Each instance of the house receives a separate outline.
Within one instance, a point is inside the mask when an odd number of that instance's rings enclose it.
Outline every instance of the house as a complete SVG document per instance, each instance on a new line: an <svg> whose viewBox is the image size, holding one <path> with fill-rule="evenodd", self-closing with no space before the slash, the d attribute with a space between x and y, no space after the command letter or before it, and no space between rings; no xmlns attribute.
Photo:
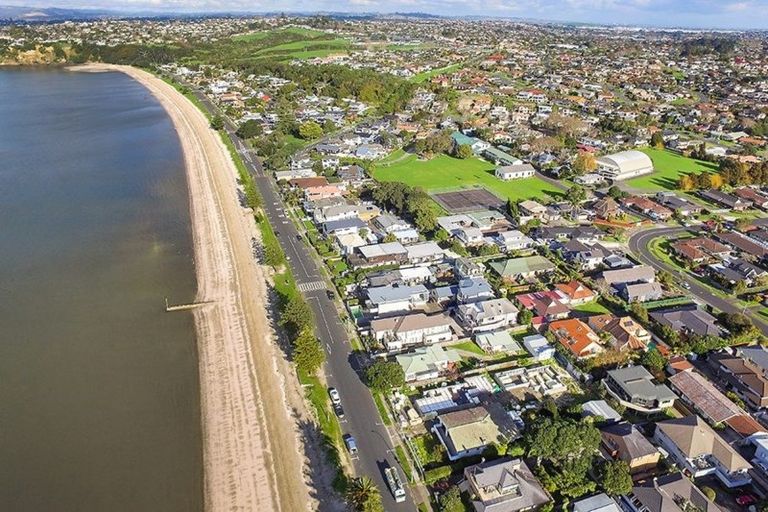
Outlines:
<svg viewBox="0 0 768 512"><path fill-rule="evenodd" d="M726 193L716 189L710 189L708 190L702 191L698 194L704 199L735 211L742 211L752 207L752 203L737 196Z"/></svg>
<svg viewBox="0 0 768 512"><path fill-rule="evenodd" d="M622 510L613 498L604 493L600 493L600 494L574 502L573 507L573 512L622 512Z"/></svg>
<svg viewBox="0 0 768 512"><path fill-rule="evenodd" d="M328 236L336 236L350 234L357 234L363 229L367 229L367 224L358 218L352 216L352 218L329 221L322 224L321 229L324 234Z"/></svg>
<svg viewBox="0 0 768 512"><path fill-rule="evenodd" d="M524 337L522 341L525 348L536 361L544 361L553 358L555 354L555 348L551 346L548 340L544 336L538 335L530 335Z"/></svg>
<svg viewBox="0 0 768 512"><path fill-rule="evenodd" d="M680 241L673 243L671 247L674 253L683 260L695 264L707 263L726 258L730 254L731 250L729 247L707 237L699 237Z"/></svg>
<svg viewBox="0 0 768 512"><path fill-rule="evenodd" d="M456 309L456 316L461 325L473 333L487 331L491 331L506 328L512 325L516 324L519 311L507 298L494 299L459 305Z"/></svg>
<svg viewBox="0 0 768 512"><path fill-rule="evenodd" d="M674 331L678 332L687 336L693 335L702 336L712 336L719 337L724 334L724 330L716 323L716 319L711 315L705 311L700 309L694 304L653 311L649 313L650 318L662 326L667 326Z"/></svg>
<svg viewBox="0 0 768 512"><path fill-rule="evenodd" d="M397 264L405 263L407 252L404 246L398 242L391 242L389 243L375 244L358 247L355 254L349 256L348 259L353 266L358 267L366 267ZM355 258L356 255L360 255Z"/></svg>
<svg viewBox="0 0 768 512"><path fill-rule="evenodd" d="M414 228L408 222L394 215L388 213L384 213L376 217L373 221L374 226L387 234L402 230L408 230Z"/></svg>
<svg viewBox="0 0 768 512"><path fill-rule="evenodd" d="M525 224L533 219L544 221L547 213L547 207L533 200L524 200L519 202L517 206L520 219L519 218L520 224Z"/></svg>
<svg viewBox="0 0 768 512"><path fill-rule="evenodd" d="M616 287L621 297L628 302L646 302L661 299L663 296L663 287L658 283L646 283L643 282L634 284L622 283Z"/></svg>
<svg viewBox="0 0 768 512"><path fill-rule="evenodd" d="M469 136L457 131L452 133L451 137L453 141L454 148L463 145L469 145L475 155L480 155L492 146L487 142L477 138Z"/></svg>
<svg viewBox="0 0 768 512"><path fill-rule="evenodd" d="M458 289L456 295L456 301L460 304L472 303L494 298L495 294L489 283L482 277L472 277L461 279L458 284Z"/></svg>
<svg viewBox="0 0 768 512"><path fill-rule="evenodd" d="M469 247L477 246L485 244L483 233L481 229L473 226L469 226L467 227L463 227L458 229L453 232L453 236L461 242L464 246Z"/></svg>
<svg viewBox="0 0 768 512"><path fill-rule="evenodd" d="M560 344L569 351L577 358L585 358L592 357L603 351L603 347L599 343L600 339L596 333L586 324L578 319L556 320L548 325L549 330Z"/></svg>
<svg viewBox="0 0 768 512"><path fill-rule="evenodd" d="M497 234L493 241L499 246L501 252L521 251L529 249L534 246L534 241L529 237L518 230L509 230L497 233Z"/></svg>
<svg viewBox="0 0 768 512"><path fill-rule="evenodd" d="M435 263L443 260L445 256L443 249L435 242L423 242L410 245L406 247L406 259L408 263L413 264Z"/></svg>
<svg viewBox="0 0 768 512"><path fill-rule="evenodd" d="M304 189L304 196L307 201L316 201L322 199L334 197L341 197L345 192L337 185L323 185L321 186L312 186ZM314 178L306 178L310 180Z"/></svg>
<svg viewBox="0 0 768 512"><path fill-rule="evenodd" d="M551 501L550 497L522 459L516 458L504 457L490 461L484 461L478 464L466 467L464 471L464 481L461 486L469 495L475 512L521 512L535 509Z"/></svg>
<svg viewBox="0 0 768 512"><path fill-rule="evenodd" d="M719 263L708 265L707 270L710 275L717 281L729 287L734 287L740 283L748 287L754 285L757 280L764 279L768 274L765 270L742 259L732 259L725 264Z"/></svg>
<svg viewBox="0 0 768 512"><path fill-rule="evenodd" d="M546 226L538 228L533 237L543 243L550 245L554 242L564 242L568 240L576 240L582 243L590 245L595 244L604 237L606 233L593 226L579 226L575 227L563 226Z"/></svg>
<svg viewBox="0 0 768 512"><path fill-rule="evenodd" d="M639 151L634 150L630 150L601 157L597 159L598 172L607 179L615 181L624 180L642 175L652 173L654 169L651 159L645 154Z"/></svg>
<svg viewBox="0 0 768 512"><path fill-rule="evenodd" d="M514 166L523 164L522 160L499 149L492 147L490 147L482 151L482 157L495 164L502 166Z"/></svg>
<svg viewBox="0 0 768 512"><path fill-rule="evenodd" d="M622 204L624 207L642 214L656 221L665 221L671 218L673 211L659 204L644 196L633 195L622 199Z"/></svg>
<svg viewBox="0 0 768 512"><path fill-rule="evenodd" d="M604 332L610 335L612 339L613 348L620 351L646 351L651 339L651 334L640 324L632 318L628 316L622 317L616 317L610 314L592 316L588 318L588 325L596 332Z"/></svg>
<svg viewBox="0 0 768 512"><path fill-rule="evenodd" d="M397 316L372 320L370 327L371 335L375 340L384 344L388 351L398 351L408 346L427 345L454 339L454 330L455 324L449 316L443 313L428 316L423 313L416 313L407 315Z"/></svg>
<svg viewBox="0 0 768 512"><path fill-rule="evenodd" d="M667 386L655 383L652 375L643 366L631 366L609 371L602 382L608 393L626 407L642 413L651 414L659 413L664 409L671 407L677 397Z"/></svg>
<svg viewBox="0 0 768 512"><path fill-rule="evenodd" d="M372 288L368 288L365 293L367 297L365 303L366 308L369 313L375 315L382 315L395 312L400 312L423 308L427 303L429 299L429 292L423 285L405 286L390 285Z"/></svg>
<svg viewBox="0 0 768 512"><path fill-rule="evenodd" d="M727 231L729 232L719 233L717 236L721 241L737 249L743 254L745 258L752 260L759 260L768 257L768 247L762 243L758 242L754 239L736 231Z"/></svg>
<svg viewBox="0 0 768 512"><path fill-rule="evenodd" d="M540 317L548 321L565 318L569 315L571 310L564 302L564 298L556 291L542 291L516 295L515 299L523 309L527 309L532 311L536 317Z"/></svg>
<svg viewBox="0 0 768 512"><path fill-rule="evenodd" d="M497 178L505 181L533 177L535 174L535 168L530 164L520 163L522 164L500 166L495 169L495 175Z"/></svg>
<svg viewBox="0 0 768 512"><path fill-rule="evenodd" d="M768 407L768 381L761 368L748 359L724 353L709 354L708 363L722 383L732 390L750 406L757 409Z"/></svg>
<svg viewBox="0 0 768 512"><path fill-rule="evenodd" d="M409 383L419 382L438 378L455 365L461 360L460 355L454 350L450 349L446 349L440 346L430 345L431 346L416 348L415 350L402 354L396 355L396 361L403 369L406 382Z"/></svg>
<svg viewBox="0 0 768 512"><path fill-rule="evenodd" d="M419 241L420 237L419 232L415 229L409 229L405 230L399 230L389 234L394 237L396 241L404 245L414 244Z"/></svg>
<svg viewBox="0 0 768 512"><path fill-rule="evenodd" d="M559 251L567 262L577 267L583 271L592 271L602 266L605 258L609 253L598 244L590 246L574 239L568 241L559 248Z"/></svg>
<svg viewBox="0 0 768 512"><path fill-rule="evenodd" d="M686 217L697 214L701 211L701 207L686 199L676 196L674 192L669 192L663 191L657 193L655 197L656 201L660 204L681 216Z"/></svg>
<svg viewBox="0 0 768 512"><path fill-rule="evenodd" d="M582 283L576 280L573 280L567 283L561 283L555 284L555 288L564 298L564 303L573 306L584 304L595 300L597 296L592 290Z"/></svg>
<svg viewBox="0 0 768 512"><path fill-rule="evenodd" d="M489 446L496 443L504 443L517 438L519 434L513 422L502 406L496 403L490 403L461 410L438 414L432 430L446 450L449 460L454 461L467 457L480 455Z"/></svg>
<svg viewBox="0 0 768 512"><path fill-rule="evenodd" d="M497 353L515 354L520 352L521 348L508 331L504 330L477 334L475 338L476 343L485 351L492 354Z"/></svg>
<svg viewBox="0 0 768 512"><path fill-rule="evenodd" d="M337 170L336 175L342 181L352 187L359 187L366 181L367 177L365 170L360 165L353 165L343 166Z"/></svg>
<svg viewBox="0 0 768 512"><path fill-rule="evenodd" d="M714 474L728 489L747 485L752 481L749 471L752 467L729 443L715 432L706 422L696 415L692 415L681 418L657 422L654 440L665 449L680 468L690 473L693 478Z"/></svg>
<svg viewBox="0 0 768 512"><path fill-rule="evenodd" d="M514 258L501 261L494 261L489 265L492 271L501 277L504 282L512 282L524 279L529 279L535 276L555 270L555 265L545 258L538 255L524 257Z"/></svg>
<svg viewBox="0 0 768 512"><path fill-rule="evenodd" d="M473 277L483 277L485 272L485 267L481 264L466 258L456 258L453 263L453 272L457 280Z"/></svg>
<svg viewBox="0 0 768 512"><path fill-rule="evenodd" d="M742 409L724 395L706 378L694 370L677 372L669 378L670 387L678 393L684 402L693 408L696 412L713 425L723 423L731 418L745 413Z"/></svg>
<svg viewBox="0 0 768 512"><path fill-rule="evenodd" d="M627 283L638 283L640 282L651 283L655 281L655 272L652 267L645 265L637 265L633 267L615 270L609 270L603 271L601 276L604 282L610 286Z"/></svg>
<svg viewBox="0 0 768 512"><path fill-rule="evenodd" d="M621 422L609 425L600 428L602 445L605 451L613 458L627 463L631 474L635 475L648 472L657 466L660 458L660 452L629 422Z"/></svg>
<svg viewBox="0 0 768 512"><path fill-rule="evenodd" d="M750 187L743 187L733 190L733 194L743 200L750 202L757 207L764 210L768 209L768 197Z"/></svg>
<svg viewBox="0 0 768 512"><path fill-rule="evenodd" d="M609 196L606 196L598 200L593 204L592 208L597 216L600 218L609 220L622 215L619 206L613 198Z"/></svg>
<svg viewBox="0 0 768 512"><path fill-rule="evenodd" d="M621 498L628 512L690 512L694 510L698 512L726 512L707 498L689 479L680 473L674 473L655 478L646 480L636 485L630 494Z"/></svg>

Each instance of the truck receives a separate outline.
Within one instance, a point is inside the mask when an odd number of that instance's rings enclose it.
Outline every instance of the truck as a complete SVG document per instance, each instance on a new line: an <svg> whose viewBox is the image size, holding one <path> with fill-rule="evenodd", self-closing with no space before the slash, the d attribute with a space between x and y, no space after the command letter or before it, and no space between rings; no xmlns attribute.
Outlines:
<svg viewBox="0 0 768 512"><path fill-rule="evenodd" d="M384 471L388 485L396 502L399 503L406 501L406 495L402 481L396 468L389 466Z"/></svg>

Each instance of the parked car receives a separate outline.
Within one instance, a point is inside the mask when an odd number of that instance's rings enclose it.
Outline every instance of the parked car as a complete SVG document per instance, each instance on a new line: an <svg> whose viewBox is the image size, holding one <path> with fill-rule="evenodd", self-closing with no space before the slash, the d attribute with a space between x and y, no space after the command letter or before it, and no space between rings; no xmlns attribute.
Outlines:
<svg viewBox="0 0 768 512"><path fill-rule="evenodd" d="M334 412L338 418L343 418L345 414L344 411L343 407L340 405L336 404L333 408L334 408Z"/></svg>
<svg viewBox="0 0 768 512"><path fill-rule="evenodd" d="M341 403L340 395L338 391L334 388L329 388L328 393L331 400L334 405L340 405Z"/></svg>
<svg viewBox="0 0 768 512"><path fill-rule="evenodd" d="M743 506L748 506L753 505L757 503L757 499L753 494L746 493L737 497L735 501L738 505Z"/></svg>
<svg viewBox="0 0 768 512"><path fill-rule="evenodd" d="M332 300L335 298L335 293L331 290L326 290L327 299Z"/></svg>
<svg viewBox="0 0 768 512"><path fill-rule="evenodd" d="M343 438L346 446L350 454L356 454L358 450L357 447L355 439L351 434L345 434Z"/></svg>

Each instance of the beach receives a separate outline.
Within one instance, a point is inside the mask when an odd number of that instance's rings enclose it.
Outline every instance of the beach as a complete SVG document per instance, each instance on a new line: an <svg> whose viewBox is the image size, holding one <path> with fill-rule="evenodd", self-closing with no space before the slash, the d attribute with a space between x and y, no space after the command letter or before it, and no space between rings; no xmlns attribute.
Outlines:
<svg viewBox="0 0 768 512"><path fill-rule="evenodd" d="M254 261L250 244L259 234L252 215L240 206L236 192L237 171L226 148L203 114L186 98L170 85L147 72L131 67L96 64L79 67L82 71L120 71L130 76L146 87L159 101L170 117L181 141L189 191L197 288L196 301L211 303L193 310L199 359L204 473L204 502L206 511L301 511L310 508L310 495L305 476L303 447L297 431L296 396L286 396L295 389L284 375L283 359L274 342L275 333L267 318L267 274L265 269Z"/></svg>

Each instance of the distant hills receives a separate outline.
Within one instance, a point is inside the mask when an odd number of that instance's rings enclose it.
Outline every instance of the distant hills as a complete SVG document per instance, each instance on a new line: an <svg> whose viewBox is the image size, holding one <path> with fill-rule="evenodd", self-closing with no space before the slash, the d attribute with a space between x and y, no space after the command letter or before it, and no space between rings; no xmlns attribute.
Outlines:
<svg viewBox="0 0 768 512"><path fill-rule="evenodd" d="M37 22L75 20L91 19L116 16L114 12L103 10L75 9L58 8L52 7L48 8L7 6L0 5L0 20Z"/></svg>

